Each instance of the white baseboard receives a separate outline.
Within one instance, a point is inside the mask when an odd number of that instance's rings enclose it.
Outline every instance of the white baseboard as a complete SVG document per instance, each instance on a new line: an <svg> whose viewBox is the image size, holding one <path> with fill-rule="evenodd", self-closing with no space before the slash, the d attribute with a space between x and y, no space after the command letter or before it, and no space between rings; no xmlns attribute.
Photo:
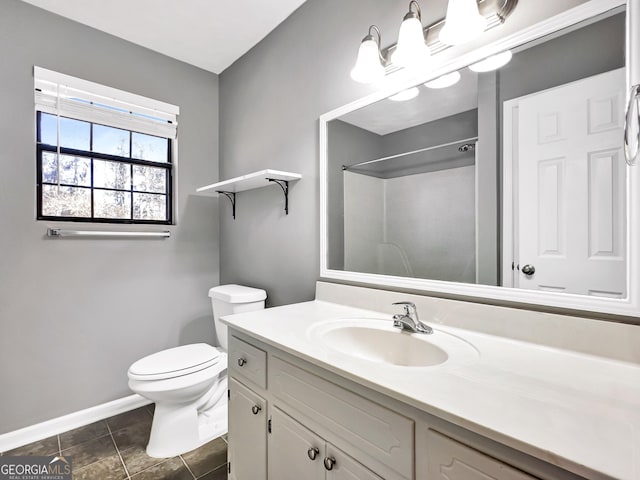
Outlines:
<svg viewBox="0 0 640 480"><path fill-rule="evenodd" d="M0 452L4 452L30 443L86 425L152 403L138 394L134 394L129 396L49 420L0 435Z"/></svg>

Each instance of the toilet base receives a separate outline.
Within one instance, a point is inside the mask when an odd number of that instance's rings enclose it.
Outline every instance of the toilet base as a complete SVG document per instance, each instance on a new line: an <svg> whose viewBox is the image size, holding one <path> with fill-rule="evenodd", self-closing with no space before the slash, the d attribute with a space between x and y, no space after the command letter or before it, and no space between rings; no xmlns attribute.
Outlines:
<svg viewBox="0 0 640 480"><path fill-rule="evenodd" d="M166 405L156 404L149 442L146 449L147 456L158 458L170 458L191 451L216 438L227 433L228 428L227 417L228 404L226 394L219 403L205 412L199 414L194 404L176 408L176 405Z"/></svg>

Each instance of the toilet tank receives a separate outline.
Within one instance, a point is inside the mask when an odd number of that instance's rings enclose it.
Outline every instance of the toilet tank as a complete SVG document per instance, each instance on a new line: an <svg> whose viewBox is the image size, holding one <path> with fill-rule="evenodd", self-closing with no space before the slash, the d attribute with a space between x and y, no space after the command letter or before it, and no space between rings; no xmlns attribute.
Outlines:
<svg viewBox="0 0 640 480"><path fill-rule="evenodd" d="M264 309L265 305L266 294L265 290L234 284L216 286L209 290L209 297L211 298L216 334L218 341L218 345L226 352L228 347L227 336L227 326L220 322L221 316L247 312Z"/></svg>

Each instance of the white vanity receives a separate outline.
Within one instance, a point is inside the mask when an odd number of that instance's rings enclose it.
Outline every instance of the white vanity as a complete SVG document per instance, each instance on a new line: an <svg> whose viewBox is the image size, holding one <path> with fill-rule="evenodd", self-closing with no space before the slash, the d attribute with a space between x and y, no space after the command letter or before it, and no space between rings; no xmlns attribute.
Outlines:
<svg viewBox="0 0 640 480"><path fill-rule="evenodd" d="M225 317L230 330L230 415L229 446L230 478L237 480L361 479L442 479L455 480L496 479L640 479L640 367L632 347L640 341L637 327L598 321L586 335L591 342L606 341L621 335L628 336L629 348L601 352L629 362L474 331L440 323L457 317L487 330L499 328L510 315L523 329L545 328L566 319L558 316L319 282L316 301ZM427 340L446 352L447 360L431 366L418 365L431 360L396 351L397 342L391 340L389 349L367 352L363 347L376 340L368 332L373 329L389 336L417 337L393 328L390 312L398 310L390 303L404 300L416 302L423 321L436 330ZM346 329L363 328L362 332L335 346L337 325ZM580 344L571 338L571 319L555 333L571 346ZM372 305L374 310L353 307L362 303ZM352 351L344 347L351 341Z"/></svg>

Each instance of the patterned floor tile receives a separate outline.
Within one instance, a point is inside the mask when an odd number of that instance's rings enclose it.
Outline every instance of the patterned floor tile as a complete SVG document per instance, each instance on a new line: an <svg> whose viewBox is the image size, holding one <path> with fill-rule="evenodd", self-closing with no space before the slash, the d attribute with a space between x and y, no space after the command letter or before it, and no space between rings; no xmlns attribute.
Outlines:
<svg viewBox="0 0 640 480"><path fill-rule="evenodd" d="M118 455L114 455L93 463L83 468L73 468L73 480L121 480L127 478L126 472Z"/></svg>
<svg viewBox="0 0 640 480"><path fill-rule="evenodd" d="M145 446L136 446L134 447L120 452L127 469L130 475L133 475L160 463L164 462L168 459L151 457L146 454Z"/></svg>
<svg viewBox="0 0 640 480"><path fill-rule="evenodd" d="M222 480L227 478L227 447L226 436L214 440L193 451L171 459L156 459L146 455L146 446L148 442L153 413L153 404L113 417L2 453L0 455L25 456L33 455L44 456L61 454L59 449L62 445L62 454L72 458L74 480L120 480L128 478L127 471L133 480L192 480L196 478L204 480Z"/></svg>
<svg viewBox="0 0 640 480"><path fill-rule="evenodd" d="M227 462L227 443L220 437L202 446L197 449L182 455L182 457L196 477L198 477L214 470Z"/></svg>
<svg viewBox="0 0 640 480"><path fill-rule="evenodd" d="M4 452L4 456L45 456L58 454L60 453L58 441L58 436L53 436L48 438L22 446L8 451Z"/></svg>
<svg viewBox="0 0 640 480"><path fill-rule="evenodd" d="M117 454L115 446L110 435L109 435L82 443L62 451L62 454L72 456L73 468L81 468L103 459Z"/></svg>
<svg viewBox="0 0 640 480"><path fill-rule="evenodd" d="M152 415L145 406L136 409L105 419L112 432L116 431L129 426L140 423L150 426L152 421Z"/></svg>
<svg viewBox="0 0 640 480"><path fill-rule="evenodd" d="M118 449L122 451L135 447L146 448L149 438L150 430L150 426L143 423L136 423L114 432L112 434Z"/></svg>
<svg viewBox="0 0 640 480"><path fill-rule="evenodd" d="M110 434L105 421L100 421L60 434L60 443L62 450L72 447L81 443L101 437Z"/></svg>
<svg viewBox="0 0 640 480"><path fill-rule="evenodd" d="M198 477L198 480L227 480L228 476L227 464L226 464L202 476Z"/></svg>
<svg viewBox="0 0 640 480"><path fill-rule="evenodd" d="M181 459L178 457L163 462L135 475L131 476L131 480L194 480L194 476L188 470Z"/></svg>

